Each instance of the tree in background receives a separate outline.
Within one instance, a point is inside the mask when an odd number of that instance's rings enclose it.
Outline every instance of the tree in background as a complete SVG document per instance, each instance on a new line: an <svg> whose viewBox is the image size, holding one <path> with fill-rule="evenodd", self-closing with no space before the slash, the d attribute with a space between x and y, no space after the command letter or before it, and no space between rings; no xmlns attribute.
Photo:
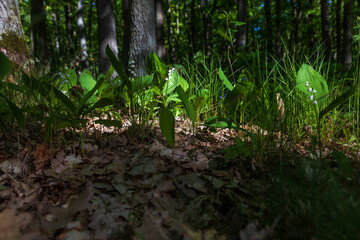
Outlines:
<svg viewBox="0 0 360 240"><path fill-rule="evenodd" d="M346 0L344 6L344 20L343 24L344 28L343 47L343 63L348 70L351 68L352 62L352 42L353 36L352 38L353 18L353 13L354 1L352 0Z"/></svg>
<svg viewBox="0 0 360 240"><path fill-rule="evenodd" d="M78 13L77 24L79 32L80 44L81 54L80 67L81 69L90 67L89 66L87 50L86 37L85 33L84 20L83 12L84 10L84 1L82 0L78 0Z"/></svg>
<svg viewBox="0 0 360 240"><path fill-rule="evenodd" d="M276 0L276 4L275 8L276 14L276 18L275 22L276 28L275 45L275 53L277 58L280 58L281 56L282 49L281 48L282 43L281 40L281 6L282 8L281 0Z"/></svg>
<svg viewBox="0 0 360 240"><path fill-rule="evenodd" d="M46 27L46 15L44 7L43 2L42 0L31 0L31 18L32 40L32 52L34 57L38 58L41 62L46 63L47 63L49 58L48 57L49 54L48 49Z"/></svg>
<svg viewBox="0 0 360 240"><path fill-rule="evenodd" d="M163 59L165 59L166 55L165 49L165 45L164 26L164 20L163 7L162 0L155 0L156 8L156 26L157 44L158 48L157 51L159 57Z"/></svg>
<svg viewBox="0 0 360 240"><path fill-rule="evenodd" d="M108 45L117 56L118 54L118 49L116 35L115 20L113 6L113 0L97 0L98 30L99 45L100 61L100 71L105 74L109 69L111 65L110 61L107 57L106 52L106 46Z"/></svg>
<svg viewBox="0 0 360 240"><path fill-rule="evenodd" d="M264 1L265 19L265 26L266 32L265 36L266 42L265 47L266 45L267 52L271 54L273 49L272 39L273 35L272 26L272 19L271 8L271 4L270 0L266 0Z"/></svg>
<svg viewBox="0 0 360 240"><path fill-rule="evenodd" d="M237 26L236 41L236 48L238 49L242 49L246 46L247 34L247 23L246 25L247 19L247 0L237 0L237 21L240 22L245 23L245 25L239 26Z"/></svg>
<svg viewBox="0 0 360 240"><path fill-rule="evenodd" d="M124 42L123 46L123 50L125 55L125 66L131 60L135 61L135 72L137 76L142 76L146 75L146 59L149 54L157 51L157 44L156 29L155 4L154 0L130 0L128 6L129 14L124 14L124 21L127 26L124 33L124 41L126 40L130 42Z"/></svg>
<svg viewBox="0 0 360 240"><path fill-rule="evenodd" d="M327 0L321 0L321 22L322 36L322 40L324 44L325 48L325 59L328 60L329 60L331 52L331 40L330 25L329 6L329 1Z"/></svg>
<svg viewBox="0 0 360 240"><path fill-rule="evenodd" d="M28 47L26 43L18 9L17 1L13 0L1 0L0 3L0 50L11 60L18 65L22 65L28 60L30 56Z"/></svg>

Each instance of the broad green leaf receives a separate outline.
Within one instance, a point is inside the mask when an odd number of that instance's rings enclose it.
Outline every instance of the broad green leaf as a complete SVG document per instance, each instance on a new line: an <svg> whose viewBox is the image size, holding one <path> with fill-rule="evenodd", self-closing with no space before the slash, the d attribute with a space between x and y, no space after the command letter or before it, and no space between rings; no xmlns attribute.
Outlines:
<svg viewBox="0 0 360 240"><path fill-rule="evenodd" d="M89 113L97 108L101 108L111 105L115 104L114 103L114 101L112 99L108 98L103 98L99 100L89 108L81 114L84 115L85 115Z"/></svg>
<svg viewBox="0 0 360 240"><path fill-rule="evenodd" d="M160 73L161 77L165 77L167 74L167 69L165 63L156 55L157 54L153 52L147 57L146 62L146 70L149 75L156 72Z"/></svg>
<svg viewBox="0 0 360 240"><path fill-rule="evenodd" d="M319 106L322 107L324 104L329 94L328 87L328 86L324 78L310 66L306 64L303 64L299 71L298 71L296 79L296 87L301 91L308 97L310 97L310 95L313 95L313 100L317 101ZM316 93L312 92L316 89ZM312 91L309 91L310 87Z"/></svg>
<svg viewBox="0 0 360 240"><path fill-rule="evenodd" d="M237 83L235 87L228 95L224 100L224 104L229 111L233 114L238 106L240 104L244 102L252 91L254 87L253 83L249 81L245 81L247 82L241 82Z"/></svg>
<svg viewBox="0 0 360 240"><path fill-rule="evenodd" d="M113 126L113 127L122 128L122 122L118 120L96 120L95 123L101 124L108 127Z"/></svg>
<svg viewBox="0 0 360 240"><path fill-rule="evenodd" d="M119 75L121 78L125 83L125 85L128 80L128 78L125 70L124 65L121 59L122 58L117 58L114 53L109 46L108 44L106 47L106 54L110 61L112 66Z"/></svg>
<svg viewBox="0 0 360 240"><path fill-rule="evenodd" d="M231 22L234 23L238 26L242 26L247 24L245 22L233 21Z"/></svg>
<svg viewBox="0 0 360 240"><path fill-rule="evenodd" d="M234 89L233 85L232 85L223 72L221 68L219 68L219 76L225 86L231 91Z"/></svg>
<svg viewBox="0 0 360 240"><path fill-rule="evenodd" d="M190 102L187 95L181 86L178 86L176 89L177 94L178 92L179 97L184 105L185 108L189 116L189 117L193 124L194 124L196 120L195 116L195 112L193 106Z"/></svg>
<svg viewBox="0 0 360 240"><path fill-rule="evenodd" d="M79 103L79 105L77 109L77 113L80 114L81 114L85 107L85 104L90 97L92 97L98 89L103 83L105 80L105 78L101 78L95 85L86 95L82 97Z"/></svg>
<svg viewBox="0 0 360 240"><path fill-rule="evenodd" d="M75 106L69 98L59 90L55 87L53 87L53 91L56 97L74 114L76 114L76 108Z"/></svg>
<svg viewBox="0 0 360 240"><path fill-rule="evenodd" d="M174 92L176 88L179 84L179 76L177 72L178 71L174 71L168 76L163 89L163 95L169 95L173 92Z"/></svg>
<svg viewBox="0 0 360 240"><path fill-rule="evenodd" d="M334 100L324 109L321 111L320 112L319 117L320 119L326 114L335 108L342 104L346 101L356 92L357 88L357 86L354 86L352 87Z"/></svg>
<svg viewBox="0 0 360 240"><path fill-rule="evenodd" d="M188 83L183 77L179 76L178 80L179 78L179 84L183 89L185 92L189 89L189 85Z"/></svg>
<svg viewBox="0 0 360 240"><path fill-rule="evenodd" d="M160 118L159 120L160 124L160 128L167 141L172 148L174 147L175 139L175 118L173 114L168 108L164 107L161 111L160 114Z"/></svg>
<svg viewBox="0 0 360 240"><path fill-rule="evenodd" d="M80 74L79 80L80 84L84 90L84 94L88 93L96 84L96 82L89 71L85 70Z"/></svg>
<svg viewBox="0 0 360 240"><path fill-rule="evenodd" d="M229 36L221 29L218 29L217 32L219 34L230 42L231 42L231 40Z"/></svg>
<svg viewBox="0 0 360 240"><path fill-rule="evenodd" d="M11 67L10 62L6 56L0 51L0 87L1 89L3 85L2 82L3 78L7 75L10 70Z"/></svg>
<svg viewBox="0 0 360 240"><path fill-rule="evenodd" d="M24 129L25 121L25 115L23 111L19 108L11 101L5 96L1 93L0 92L0 96L4 98L7 103L7 104L12 112L19 125L19 127L22 131Z"/></svg>

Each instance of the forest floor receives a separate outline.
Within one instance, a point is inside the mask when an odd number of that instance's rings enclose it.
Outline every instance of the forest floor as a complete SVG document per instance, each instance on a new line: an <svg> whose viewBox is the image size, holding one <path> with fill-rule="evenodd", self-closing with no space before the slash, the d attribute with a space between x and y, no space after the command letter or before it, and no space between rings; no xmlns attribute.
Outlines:
<svg viewBox="0 0 360 240"><path fill-rule="evenodd" d="M54 148L45 143L27 144L28 147L20 149L14 134L14 143L5 142L5 137L0 142L0 239L22 240L33 239L134 239L159 240L164 239L270 239L278 222L275 218L269 226L256 220L262 217L266 208L261 200L266 194L264 182L268 171L259 160L240 156L236 160L236 164L225 159L224 149L235 142L227 129L213 133L199 126L194 136L188 129L189 124L177 120L175 147L173 153L166 143L158 127L140 130L131 128L116 131L92 125L83 139L83 155L80 142L71 142L71 132L64 133L64 139L70 136L69 141L65 146ZM284 153L279 150L267 153L268 158L285 159L290 155L310 154L304 147L299 145L296 152ZM25 129L24 136L33 134Z"/></svg>

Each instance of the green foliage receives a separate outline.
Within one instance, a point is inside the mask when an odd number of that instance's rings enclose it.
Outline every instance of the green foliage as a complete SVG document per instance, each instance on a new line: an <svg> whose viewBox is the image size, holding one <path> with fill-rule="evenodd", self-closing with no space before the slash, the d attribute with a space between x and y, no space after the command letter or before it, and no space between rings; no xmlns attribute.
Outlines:
<svg viewBox="0 0 360 240"><path fill-rule="evenodd" d="M173 148L175 143L175 119L173 114L170 110L165 107L164 106L160 112L160 115L159 120L160 128L170 146Z"/></svg>

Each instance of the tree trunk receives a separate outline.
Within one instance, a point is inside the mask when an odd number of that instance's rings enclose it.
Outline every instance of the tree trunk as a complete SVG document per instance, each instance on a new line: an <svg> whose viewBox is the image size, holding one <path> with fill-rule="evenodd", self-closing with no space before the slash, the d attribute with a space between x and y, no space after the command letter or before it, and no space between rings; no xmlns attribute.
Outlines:
<svg viewBox="0 0 360 240"><path fill-rule="evenodd" d="M325 45L325 59L328 60L329 60L331 52L331 38L330 27L329 8L329 1L327 0L321 0L321 16L322 34L322 38Z"/></svg>
<svg viewBox="0 0 360 240"><path fill-rule="evenodd" d="M191 1L190 12L191 35L192 41L192 47L193 53L195 53L197 52L196 35L195 16L196 18L195 9L195 1Z"/></svg>
<svg viewBox="0 0 360 240"><path fill-rule="evenodd" d="M171 24L172 26L171 15L171 4L170 0L168 0L167 3L167 10L166 14L167 26L167 31L168 49L169 47L168 51L169 59L171 63L174 62L174 55L175 49L174 49L172 40L173 34L173 30Z"/></svg>
<svg viewBox="0 0 360 240"><path fill-rule="evenodd" d="M17 6L15 0L1 0L0 3L0 51L4 53L11 61L18 65L22 65L28 60L30 56L28 46L27 46L19 14Z"/></svg>
<svg viewBox="0 0 360 240"><path fill-rule="evenodd" d="M266 0L264 1L265 17L265 26L266 30L265 39L267 43L267 51L270 55L271 54L273 50L272 37L273 32L272 28L271 13L271 4L270 0Z"/></svg>
<svg viewBox="0 0 360 240"><path fill-rule="evenodd" d="M313 49L315 45L315 37L314 39L315 34L313 22L313 19L314 17L312 13L309 14L308 13L306 17L308 25L307 27L308 43L308 47L310 52L310 54ZM309 0L307 1L308 5L308 10L312 10L313 8L313 0Z"/></svg>
<svg viewBox="0 0 360 240"><path fill-rule="evenodd" d="M70 0L67 0L65 7L65 22L66 30L67 42L68 56L71 57L74 55L74 50L72 34L72 22L70 17L71 11L71 5Z"/></svg>
<svg viewBox="0 0 360 240"><path fill-rule="evenodd" d="M164 27L164 18L163 9L162 0L155 0L156 8L156 25L157 45L158 47L157 52L158 56L162 59L165 59L166 55L165 48Z"/></svg>
<svg viewBox="0 0 360 240"><path fill-rule="evenodd" d="M115 20L113 8L113 0L97 0L98 30L99 45L100 59L100 71L105 74L109 69L111 65L110 61L107 57L106 52L106 46L109 45L109 46L117 57L118 55L118 48L116 39L116 35ZM113 78L116 74L114 72Z"/></svg>
<svg viewBox="0 0 360 240"><path fill-rule="evenodd" d="M78 0L78 6L77 25L79 30L80 46L81 52L80 69L87 68L89 67L88 57L87 50L86 39L84 23L84 19L83 15L84 9L84 1L82 0Z"/></svg>
<svg viewBox="0 0 360 240"><path fill-rule="evenodd" d="M278 59L282 58L281 57L282 50L281 47L282 43L281 42L281 1L283 0L276 0L276 7L275 5L276 11L276 20L275 22L276 26L276 30L275 47L275 52Z"/></svg>
<svg viewBox="0 0 360 240"><path fill-rule="evenodd" d="M48 57L49 53L48 52L46 28L46 15L44 7L43 2L42 0L31 0L31 26L33 35L32 37L33 41L32 45L33 55L43 61L47 62Z"/></svg>
<svg viewBox="0 0 360 240"><path fill-rule="evenodd" d="M343 47L344 45L343 59L343 63L347 69L348 70L350 70L352 63L352 43L353 35L352 37L353 19L353 14L354 0L349 0L345 2L344 7L344 36L343 38L344 42Z"/></svg>
<svg viewBox="0 0 360 240"><path fill-rule="evenodd" d="M206 56L210 54L209 45L210 32L209 27L209 21L207 12L207 8L209 5L210 1L208 0L206 0L206 8L205 5L204 0L200 0L200 4L202 11L203 30L204 50Z"/></svg>
<svg viewBox="0 0 360 240"><path fill-rule="evenodd" d="M155 4L154 0L129 0L129 17L130 15L129 27L125 33L124 31L124 36L128 35L130 38L129 44L124 44L124 50L127 54L126 63L127 63L131 60L135 60L135 72L137 76L143 76L147 74L146 69L146 59L151 52L156 52L157 48L156 27Z"/></svg>
<svg viewBox="0 0 360 240"><path fill-rule="evenodd" d="M90 7L89 9L87 19L88 17L87 28L87 32L88 48L89 53L92 54L92 30L93 16L93 12L94 0L90 0Z"/></svg>
<svg viewBox="0 0 360 240"><path fill-rule="evenodd" d="M238 26L237 25L236 42L236 47L239 51L239 49L244 49L246 45L247 35L247 30L246 32L247 27L247 23L246 25ZM246 23L247 21L247 0L237 0L237 21L240 22Z"/></svg>
<svg viewBox="0 0 360 240"><path fill-rule="evenodd" d="M342 58L342 46L341 42L342 38L341 37L342 33L341 16L341 9L342 2L341 0L337 0L336 5L336 60L339 62L341 62Z"/></svg>

